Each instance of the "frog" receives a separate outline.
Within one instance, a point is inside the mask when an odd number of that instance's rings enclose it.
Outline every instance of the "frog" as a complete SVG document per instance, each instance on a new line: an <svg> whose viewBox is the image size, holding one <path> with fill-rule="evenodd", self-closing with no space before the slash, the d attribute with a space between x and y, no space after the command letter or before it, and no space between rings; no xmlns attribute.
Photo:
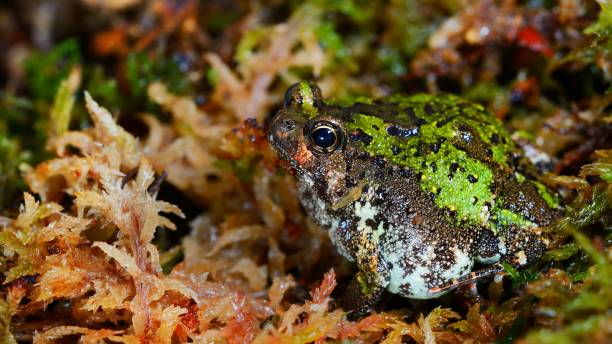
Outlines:
<svg viewBox="0 0 612 344"><path fill-rule="evenodd" d="M480 105L451 94L394 94L380 99L360 98L351 101L323 100L320 88L313 81L301 81L289 87L285 94L283 107L270 119L268 131L269 142L287 168L296 176L300 201L308 215L321 227L328 230L332 244L343 257L356 264L358 270L339 301L356 319L372 311L385 291L411 299L434 299L461 286L470 285L503 273L505 263L520 269L537 261L551 243L542 230L560 216L561 207L559 196L539 181L540 177L500 120Z"/></svg>

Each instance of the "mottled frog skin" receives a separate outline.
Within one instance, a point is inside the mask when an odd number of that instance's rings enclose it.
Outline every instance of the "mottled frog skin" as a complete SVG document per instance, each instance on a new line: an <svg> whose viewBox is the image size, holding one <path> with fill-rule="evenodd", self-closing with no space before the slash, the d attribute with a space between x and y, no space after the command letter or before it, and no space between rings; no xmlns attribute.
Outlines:
<svg viewBox="0 0 612 344"><path fill-rule="evenodd" d="M343 256L357 263L359 270L343 299L345 305L362 312L373 306L383 290L416 299L435 298L458 286L495 274L501 270L500 262L505 261L517 267L531 263L544 253L546 243L538 229L551 223L559 214L557 196L536 180L533 168L498 120L481 106L452 95L435 96L424 94L409 96L398 95L378 100L365 99L352 103L323 102L320 91L313 82L300 82L287 90L285 105L270 122L269 141L294 172L299 182L300 199L307 212L322 227L328 229L332 242ZM475 261L484 267L473 272Z"/></svg>

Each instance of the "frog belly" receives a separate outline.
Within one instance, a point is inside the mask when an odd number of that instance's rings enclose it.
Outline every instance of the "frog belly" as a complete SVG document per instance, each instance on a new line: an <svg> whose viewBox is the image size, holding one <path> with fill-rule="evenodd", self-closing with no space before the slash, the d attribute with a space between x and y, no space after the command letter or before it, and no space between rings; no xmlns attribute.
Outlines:
<svg viewBox="0 0 612 344"><path fill-rule="evenodd" d="M416 299L429 299L439 297L448 291L437 291L437 288L451 284L453 280L465 275L471 271L474 262L469 255L456 247L451 248L454 258L453 262L446 262L445 266L430 259L434 249L430 247L423 253L419 254L418 250L408 250L399 255L396 253L385 255L385 259L391 266L389 273L390 279L387 288L389 292L397 294L404 297ZM426 263L423 261L434 262L432 263Z"/></svg>

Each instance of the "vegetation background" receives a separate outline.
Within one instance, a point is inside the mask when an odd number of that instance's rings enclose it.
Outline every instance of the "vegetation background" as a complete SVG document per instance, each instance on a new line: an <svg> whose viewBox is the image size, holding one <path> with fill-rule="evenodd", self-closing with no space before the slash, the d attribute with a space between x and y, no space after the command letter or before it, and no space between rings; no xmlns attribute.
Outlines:
<svg viewBox="0 0 612 344"><path fill-rule="evenodd" d="M483 343L608 343L612 341L612 211L612 3L605 0L480 0L298 1L92 0L25 0L0 3L0 265L0 335L4 343L124 342L279 343L401 343ZM265 123L280 106L286 86L302 79L316 79L327 98L382 97L395 92L455 93L489 107L530 155L539 157L542 181L559 192L566 205L566 216L548 230L554 243L540 263L518 272L508 266L505 277L479 285L477 291L460 290L436 300L418 302L392 297L378 312L354 323L333 302L355 270L334 251L326 235L307 218L297 201L294 179L281 168L266 140Z"/></svg>

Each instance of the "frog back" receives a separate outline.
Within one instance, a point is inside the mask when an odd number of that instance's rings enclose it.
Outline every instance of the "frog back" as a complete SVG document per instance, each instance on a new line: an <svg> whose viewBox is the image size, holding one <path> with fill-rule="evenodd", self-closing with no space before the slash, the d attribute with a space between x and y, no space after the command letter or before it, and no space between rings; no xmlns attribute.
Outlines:
<svg viewBox="0 0 612 344"><path fill-rule="evenodd" d="M348 145L364 152L372 159L383 160L390 166L404 169L415 176L421 191L429 196L435 206L453 214L449 220L461 224L474 224L486 227L496 233L503 228L518 226L522 228L539 226L550 222L557 204L555 197L541 184L535 180L527 163L521 158L521 153L500 121L489 113L481 106L452 95L435 96L421 94L408 97L398 95L371 102L358 103L343 106L327 105L321 111L340 118L348 135Z"/></svg>

